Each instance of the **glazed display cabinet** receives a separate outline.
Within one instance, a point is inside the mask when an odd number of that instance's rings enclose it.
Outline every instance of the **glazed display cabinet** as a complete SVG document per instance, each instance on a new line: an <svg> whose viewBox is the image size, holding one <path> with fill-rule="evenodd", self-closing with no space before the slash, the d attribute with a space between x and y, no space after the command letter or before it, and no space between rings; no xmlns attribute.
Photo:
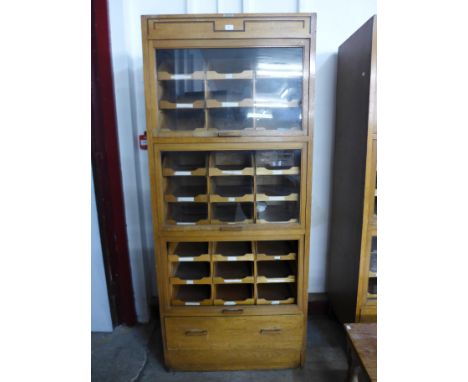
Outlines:
<svg viewBox="0 0 468 382"><path fill-rule="evenodd" d="M315 65L315 14L293 14L271 15L249 14L245 15L202 15L142 16L147 129L157 280L165 362L168 368L179 370L225 370L299 367L304 362L307 315L307 289L310 239L311 170Z"/></svg>
<svg viewBox="0 0 468 382"><path fill-rule="evenodd" d="M334 165L334 175L328 285L328 293L333 311L342 322L373 322L377 320L377 130L376 111L377 79L376 44L377 20L375 15L339 47L338 56L337 96Z"/></svg>

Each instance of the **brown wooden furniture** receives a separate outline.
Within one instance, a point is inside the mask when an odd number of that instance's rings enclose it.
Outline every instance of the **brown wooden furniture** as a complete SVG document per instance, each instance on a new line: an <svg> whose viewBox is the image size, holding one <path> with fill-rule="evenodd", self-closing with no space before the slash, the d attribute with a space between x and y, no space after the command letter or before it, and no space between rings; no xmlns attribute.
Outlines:
<svg viewBox="0 0 468 382"><path fill-rule="evenodd" d="M311 174L315 61L315 14L247 15L184 15L142 16L146 109L156 264L165 361L169 368L180 370L215 370L289 368L301 365L305 358L311 189Z"/></svg>
<svg viewBox="0 0 468 382"><path fill-rule="evenodd" d="M328 277L328 293L333 311L341 322L377 321L377 169L376 165L377 149L376 96L376 43L377 23L375 15L339 47L338 58L337 97L332 208Z"/></svg>
<svg viewBox="0 0 468 382"><path fill-rule="evenodd" d="M373 323L357 323L355 324L345 324L345 327L347 334L349 369L348 376L348 381L352 382L363 381L368 381L377 382L377 324Z"/></svg>

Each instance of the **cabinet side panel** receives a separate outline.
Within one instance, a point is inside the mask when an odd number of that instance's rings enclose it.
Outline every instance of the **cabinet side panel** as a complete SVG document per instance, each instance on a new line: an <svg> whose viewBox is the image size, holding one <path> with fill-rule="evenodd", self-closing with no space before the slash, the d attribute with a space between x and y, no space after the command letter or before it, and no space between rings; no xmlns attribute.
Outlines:
<svg viewBox="0 0 468 382"><path fill-rule="evenodd" d="M338 60L335 138L331 228L328 270L328 292L333 309L340 321L353 322L355 318L362 226L367 140L369 100L370 61L372 41L372 18L356 32L344 43L339 47Z"/></svg>

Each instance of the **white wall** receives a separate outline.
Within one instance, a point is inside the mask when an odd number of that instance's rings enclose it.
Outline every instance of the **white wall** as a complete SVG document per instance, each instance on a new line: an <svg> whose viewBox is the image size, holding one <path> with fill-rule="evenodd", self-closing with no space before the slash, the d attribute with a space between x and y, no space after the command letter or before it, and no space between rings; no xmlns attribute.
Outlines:
<svg viewBox="0 0 468 382"><path fill-rule="evenodd" d="M140 16L146 14L266 12L316 12L318 16L316 70L316 117L314 141L312 207L312 220L309 287L309 292L325 292L326 260L330 213L331 160L333 140L335 103L336 55L339 45L376 12L376 0L176 0L167 1L133 0L111 0L109 4L115 92L127 223L127 227L137 314L139 321L146 321L148 317L147 301L156 293L153 255L152 226L147 163L147 152L138 150L136 137L146 129L145 117Z"/></svg>
<svg viewBox="0 0 468 382"><path fill-rule="evenodd" d="M113 330L112 325L105 274L99 228L93 178L91 193L92 194L91 207L91 266L91 330L99 332L109 332Z"/></svg>

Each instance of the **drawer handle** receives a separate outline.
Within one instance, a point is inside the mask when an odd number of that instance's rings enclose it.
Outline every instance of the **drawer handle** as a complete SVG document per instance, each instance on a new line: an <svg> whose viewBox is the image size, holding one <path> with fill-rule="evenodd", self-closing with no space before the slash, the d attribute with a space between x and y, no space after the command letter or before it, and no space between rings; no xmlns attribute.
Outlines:
<svg viewBox="0 0 468 382"><path fill-rule="evenodd" d="M244 310L240 308L233 308L229 309L222 309L222 313L227 314L234 314L239 313L239 314L244 312Z"/></svg>
<svg viewBox="0 0 468 382"><path fill-rule="evenodd" d="M209 333L208 332L207 330L199 329L188 329L190 330L186 330L185 333L186 336L205 336Z"/></svg>
<svg viewBox="0 0 468 382"><path fill-rule="evenodd" d="M262 329L260 330L260 334L264 335L273 334L279 334L283 331L282 330L281 328L270 328L266 329Z"/></svg>

